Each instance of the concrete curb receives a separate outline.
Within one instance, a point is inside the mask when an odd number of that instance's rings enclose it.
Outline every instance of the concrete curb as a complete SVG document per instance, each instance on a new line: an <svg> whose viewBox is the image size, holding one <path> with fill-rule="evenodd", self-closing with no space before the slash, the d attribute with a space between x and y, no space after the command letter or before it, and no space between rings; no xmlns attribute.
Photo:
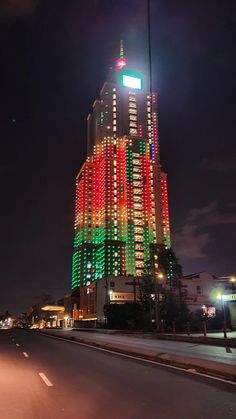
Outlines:
<svg viewBox="0 0 236 419"><path fill-rule="evenodd" d="M121 335L119 336L125 335L125 336L129 335L134 336L141 336L144 338L148 337L154 339L185 342L202 344L223 347L227 347L236 348L236 338L230 338L224 339L226 338L211 337L209 333L206 337L202 336L197 336L191 335L187 336L183 335L164 334L146 333L138 332L136 331L122 330L100 329L86 328L74 328L71 330L82 332L86 334L86 332L93 333L116 335Z"/></svg>
<svg viewBox="0 0 236 419"><path fill-rule="evenodd" d="M202 336L196 337L198 336L192 336L170 335L166 335L162 334L157 336L157 339L164 340L174 341L187 342L203 344L216 346L225 347L229 347L236 348L236 339L234 338L230 338L224 339L226 338L219 338L207 336L206 337Z"/></svg>
<svg viewBox="0 0 236 419"><path fill-rule="evenodd" d="M142 359L146 359L155 362L165 365L169 365L180 368L186 370L190 369L194 370L198 373L209 375L215 377L229 381L236 382L236 367L227 364L215 362L207 360L198 359L189 357L188 358L177 355L175 355L164 353L157 353L153 351L146 351L142 350L138 351L135 349L124 347L122 345L116 346L109 344L100 343L98 342L85 339L78 338L74 336L62 336L58 333L52 333L40 331L40 333L64 339L69 341L73 341L84 344L103 349L109 350L114 352L132 356Z"/></svg>

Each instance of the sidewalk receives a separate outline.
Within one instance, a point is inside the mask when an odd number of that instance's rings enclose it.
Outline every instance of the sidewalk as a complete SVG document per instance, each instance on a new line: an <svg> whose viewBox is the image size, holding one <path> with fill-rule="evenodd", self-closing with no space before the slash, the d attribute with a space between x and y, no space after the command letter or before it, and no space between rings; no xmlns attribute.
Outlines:
<svg viewBox="0 0 236 419"><path fill-rule="evenodd" d="M215 348L204 345L193 345L198 348L193 348L188 343L174 342L168 344L158 339L140 339L140 337L116 335L112 337L111 334L103 334L94 332L90 334L71 330L53 330L48 329L40 332L58 337L101 348L115 352L150 360L158 363L175 366L192 372L196 372L213 376L227 380L236 382L236 350L230 355L230 362L218 362L217 359L225 359L220 357L225 349L222 348ZM205 353L200 350L206 348ZM194 353L196 357L190 356ZM210 356L209 354L210 347Z"/></svg>
<svg viewBox="0 0 236 419"><path fill-rule="evenodd" d="M221 332L207 332L207 337L222 338L224 338L224 334L222 330ZM227 331L227 338L231 339L234 338L236 339L236 331ZM192 337L204 337L203 332L191 332L190 335ZM187 337L190 336L186 333L177 333L176 336L183 336ZM164 333L166 334L164 335L173 336L173 334Z"/></svg>
<svg viewBox="0 0 236 419"><path fill-rule="evenodd" d="M186 334L166 334L168 333L160 334L158 335L158 339L166 340L170 341L187 342L210 345L214 346L227 347L236 348L236 332L227 332L227 337L225 340L223 333L224 332L211 333L209 332L205 337L203 333L191 333L190 335Z"/></svg>

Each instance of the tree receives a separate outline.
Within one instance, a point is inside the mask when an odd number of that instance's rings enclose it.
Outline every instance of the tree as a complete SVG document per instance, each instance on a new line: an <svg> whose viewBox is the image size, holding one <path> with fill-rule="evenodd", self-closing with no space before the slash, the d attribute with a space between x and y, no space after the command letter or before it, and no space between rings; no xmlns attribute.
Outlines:
<svg viewBox="0 0 236 419"><path fill-rule="evenodd" d="M9 318L12 318L12 316L7 309L3 316L3 320L5 320Z"/></svg>
<svg viewBox="0 0 236 419"><path fill-rule="evenodd" d="M183 297L182 284L181 280L183 275L183 271L182 267L179 263L173 249L163 249L160 253L158 260L159 266L160 271L164 273L167 279L167 285L169 285L169 292L166 288L163 295L164 311L166 320L169 325L174 321L182 328L184 323L189 320L189 311ZM178 299L176 298L178 294Z"/></svg>
<svg viewBox="0 0 236 419"><path fill-rule="evenodd" d="M147 326L148 329L152 329L152 315L154 308L154 299L153 297L155 293L154 284L153 280L151 275L146 275L142 277L142 281L139 287L140 299L141 304L144 315L145 318L149 319Z"/></svg>
<svg viewBox="0 0 236 419"><path fill-rule="evenodd" d="M182 267L179 263L177 258L173 250L171 249L163 249L160 253L158 260L159 268L166 276L167 277L167 281L169 284L170 290L177 290L181 291L181 280L183 273ZM180 300L181 298L181 292L180 293Z"/></svg>
<svg viewBox="0 0 236 419"><path fill-rule="evenodd" d="M32 305L32 310L30 315L31 321L34 316L34 319L40 319L42 316L42 307L46 305L52 305L54 304L54 300L52 296L51 295L44 292L39 295L34 297L34 298L36 301L37 302Z"/></svg>
<svg viewBox="0 0 236 419"><path fill-rule="evenodd" d="M141 304L133 302L134 303L116 304L110 304L105 306L104 309L105 315L107 319L107 324L108 328L114 329L125 330L144 329L147 327L148 321L147 314L145 317Z"/></svg>

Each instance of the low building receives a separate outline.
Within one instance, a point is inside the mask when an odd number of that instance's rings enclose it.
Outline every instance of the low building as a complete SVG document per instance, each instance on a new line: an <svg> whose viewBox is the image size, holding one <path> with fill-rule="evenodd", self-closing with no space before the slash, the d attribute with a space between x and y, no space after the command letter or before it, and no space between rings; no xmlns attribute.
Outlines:
<svg viewBox="0 0 236 419"><path fill-rule="evenodd" d="M139 298L139 286L142 280L138 277L128 276L127 277L121 276L110 276L106 279L103 279L97 282L97 318L98 322L103 323L105 319L104 316L104 305L107 304L124 304L124 303L137 301Z"/></svg>
<svg viewBox="0 0 236 419"><path fill-rule="evenodd" d="M69 321L69 317L65 312L65 307L63 306L50 305L46 305L41 308L41 309L44 313L44 317L45 318L41 319L39 327L41 328L48 327L67 327L69 326L68 319Z"/></svg>
<svg viewBox="0 0 236 419"><path fill-rule="evenodd" d="M118 304L122 304L129 302L137 301L139 298L139 292L140 278L129 276L126 277L122 276L115 276L111 275L104 279L102 279L95 283L79 288L80 294L80 300L79 304L74 306L73 313L73 319L76 325L79 326L85 322L89 322L93 325L97 323L104 323L105 319L104 314L104 305L117 303Z"/></svg>
<svg viewBox="0 0 236 419"><path fill-rule="evenodd" d="M190 311L194 312L202 308L208 313L214 313L214 310L221 309L221 306L219 298L221 295L234 294L236 290L235 287L235 282L233 277L219 277L215 275L205 272L199 272L187 275L186 275L181 279L184 298ZM231 302L226 302L229 313L232 327L236 329L236 300Z"/></svg>
<svg viewBox="0 0 236 419"><path fill-rule="evenodd" d="M189 310L193 312L199 308L203 305L211 301L213 302L217 299L217 295L225 290L227 282L225 279L221 279L216 277L216 276L206 272L199 272L187 275L182 278L182 287L185 292L183 293L185 296L185 300L188 306Z"/></svg>

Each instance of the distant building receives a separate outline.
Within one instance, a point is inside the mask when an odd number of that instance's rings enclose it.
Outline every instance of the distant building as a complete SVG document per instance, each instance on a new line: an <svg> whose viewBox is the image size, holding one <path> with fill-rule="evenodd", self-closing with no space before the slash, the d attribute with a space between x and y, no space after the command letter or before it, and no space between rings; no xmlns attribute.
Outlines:
<svg viewBox="0 0 236 419"><path fill-rule="evenodd" d="M186 275L181 279L182 285L182 289L185 300L190 311L193 312L202 308L206 309L210 308L210 310L214 309L220 309L221 307L219 299L219 295L223 295L232 294L236 292L234 284L230 283L229 277L218 277L215 275L205 272L199 272L187 275ZM233 328L236 328L236 301L226 302L229 312L231 320L231 324Z"/></svg>
<svg viewBox="0 0 236 419"><path fill-rule="evenodd" d="M149 92L149 82L140 74L128 67L121 42L120 56L112 73L101 89L100 98L94 102L92 112L88 117L87 157L76 179L76 200L74 245L72 269L72 288L85 287L81 292L80 308L84 309L83 314L77 312L77 317L81 316L95 318L95 297L105 281L110 281L109 277L117 277L116 283L130 276L141 278L151 258L154 273L158 273L158 253L160 248L170 248L170 233L167 186L167 175L161 170L159 147L157 112L157 95ZM128 294L122 294L122 299L130 299L128 290ZM98 286L96 290L91 286L96 282Z"/></svg>

